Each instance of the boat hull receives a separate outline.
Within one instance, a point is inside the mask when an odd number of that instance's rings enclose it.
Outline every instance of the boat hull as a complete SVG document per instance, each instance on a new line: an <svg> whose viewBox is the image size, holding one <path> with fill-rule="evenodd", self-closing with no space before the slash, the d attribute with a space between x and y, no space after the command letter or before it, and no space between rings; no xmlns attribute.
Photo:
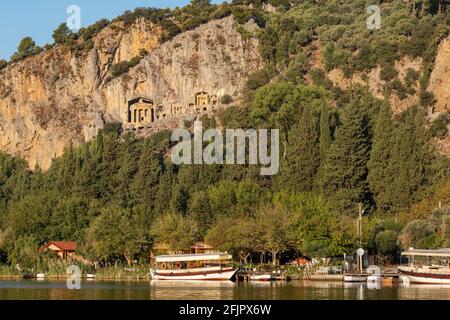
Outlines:
<svg viewBox="0 0 450 320"><path fill-rule="evenodd" d="M177 270L159 270L151 269L151 275L153 280L169 280L173 281L176 280L187 281L191 280L196 281L218 281L231 280L237 271L239 269L232 268L227 269L205 270L195 270L195 269L183 271Z"/></svg>
<svg viewBox="0 0 450 320"><path fill-rule="evenodd" d="M345 275L344 277L344 281L347 282L366 282L368 277L367 275Z"/></svg>
<svg viewBox="0 0 450 320"><path fill-rule="evenodd" d="M402 270L400 268L399 273L406 277L407 277L410 283L436 284L450 284L450 273L441 273L443 274L435 273L427 273L410 271Z"/></svg>
<svg viewBox="0 0 450 320"><path fill-rule="evenodd" d="M251 281L269 281L273 280L271 274L262 274L260 275L252 275L250 278Z"/></svg>

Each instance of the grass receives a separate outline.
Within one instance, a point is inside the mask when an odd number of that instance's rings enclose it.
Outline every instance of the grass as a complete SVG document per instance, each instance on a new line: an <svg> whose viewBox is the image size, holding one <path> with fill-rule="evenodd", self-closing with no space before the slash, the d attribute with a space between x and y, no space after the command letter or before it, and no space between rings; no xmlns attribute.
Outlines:
<svg viewBox="0 0 450 320"><path fill-rule="evenodd" d="M33 270L21 271L17 270L15 267L7 265L0 265L0 279L11 279L22 278L27 275L35 275L38 273L45 273L46 278L55 279L63 279L67 277L66 269L73 264L80 266L83 278L88 274L95 274L96 279L103 280L136 280L149 279L150 277L149 266L145 265L134 266L130 268L122 266L113 266L94 269L84 265L61 260L52 260L50 261L46 261L45 267L39 267Z"/></svg>

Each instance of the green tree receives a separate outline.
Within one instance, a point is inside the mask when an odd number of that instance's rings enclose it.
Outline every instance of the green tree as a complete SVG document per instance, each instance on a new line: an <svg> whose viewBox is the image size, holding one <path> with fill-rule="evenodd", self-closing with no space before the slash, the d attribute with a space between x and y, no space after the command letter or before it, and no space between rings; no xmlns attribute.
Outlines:
<svg viewBox="0 0 450 320"><path fill-rule="evenodd" d="M285 165L282 169L282 177L285 187L294 189L300 192L313 190L316 176L320 163L320 144L319 119L318 114L309 108L305 108L299 123L290 130L288 137L289 144L287 148L287 152Z"/></svg>
<svg viewBox="0 0 450 320"><path fill-rule="evenodd" d="M159 181L164 169L163 166L163 161L162 154L157 149L151 141L147 141L144 145L138 164L138 169L132 185L132 193L137 198L135 201L144 203L150 208L154 208L154 203L158 190Z"/></svg>
<svg viewBox="0 0 450 320"><path fill-rule="evenodd" d="M235 253L239 258L242 263L247 263L250 255L255 249L255 244L258 240L258 235L255 229L255 222L254 218L246 216L241 217L230 217L222 219L212 228L209 231L206 237L206 241L217 249L220 250Z"/></svg>
<svg viewBox="0 0 450 320"><path fill-rule="evenodd" d="M190 216L197 222L199 229L199 233L201 236L205 236L207 232L213 225L217 217L211 206L209 197L206 191L198 191L192 195L189 204L189 208Z"/></svg>
<svg viewBox="0 0 450 320"><path fill-rule="evenodd" d="M259 209L255 216L255 227L257 234L256 248L263 252L268 252L271 254L272 264L275 265L278 263L278 257L280 253L292 246L293 237L292 228L292 217L287 210L278 210L273 207L267 207Z"/></svg>
<svg viewBox="0 0 450 320"><path fill-rule="evenodd" d="M436 166L436 158L430 150L430 137L429 133L424 126L424 113L417 108L411 108L403 113L399 124L394 132L394 140L393 145L394 151L388 165L395 178L388 186L391 193L396 196L391 201L391 208L395 210L407 207L420 198L422 192L426 186L438 181L438 177L435 170Z"/></svg>
<svg viewBox="0 0 450 320"><path fill-rule="evenodd" d="M331 146L324 168L324 175L322 181L322 189L324 193L336 207L343 210L347 210L353 207L356 203L369 201L369 195L367 181L368 170L367 165L371 144L370 121L366 111L371 107L367 104L367 100L362 102L355 100L344 109L343 120L343 124L337 128L334 142Z"/></svg>
<svg viewBox="0 0 450 320"><path fill-rule="evenodd" d="M38 47L31 37L25 37L20 42L16 53L11 57L11 61L16 62L39 53L42 49Z"/></svg>
<svg viewBox="0 0 450 320"><path fill-rule="evenodd" d="M397 240L398 234L394 231L390 230L386 230L377 234L375 241L376 247L378 252L384 254L390 254L394 253L397 248Z"/></svg>
<svg viewBox="0 0 450 320"><path fill-rule="evenodd" d="M68 28L66 23L63 23L58 26L58 28L53 32L52 36L54 40L55 44L59 45L63 44L67 44L69 41L73 39L73 32Z"/></svg>
<svg viewBox="0 0 450 320"><path fill-rule="evenodd" d="M166 245L173 251L179 251L189 249L198 239L198 227L196 221L190 217L172 213L167 213L157 218L152 226L150 232L153 238L154 242Z"/></svg>
<svg viewBox="0 0 450 320"><path fill-rule="evenodd" d="M133 264L134 257L144 248L148 240L146 238L146 226L138 215L131 215L131 212L116 205L111 205L101 210L100 214L91 224L87 230L86 241L93 252L92 254L102 260L107 260L114 257L124 257L129 267Z"/></svg>
<svg viewBox="0 0 450 320"><path fill-rule="evenodd" d="M12 251L8 254L8 259L11 264L15 266L15 268L25 273L36 271L37 268L40 262L39 248L38 245L33 237L21 236L17 240Z"/></svg>
<svg viewBox="0 0 450 320"><path fill-rule="evenodd" d="M378 114L374 129L373 146L370 155L370 159L368 163L368 167L369 171L368 176L368 180L371 193L372 193L377 207L382 210L389 210L395 196L390 189L396 174L393 169L389 164L395 151L393 143L393 136L395 128L392 118L392 113L388 105L384 105Z"/></svg>

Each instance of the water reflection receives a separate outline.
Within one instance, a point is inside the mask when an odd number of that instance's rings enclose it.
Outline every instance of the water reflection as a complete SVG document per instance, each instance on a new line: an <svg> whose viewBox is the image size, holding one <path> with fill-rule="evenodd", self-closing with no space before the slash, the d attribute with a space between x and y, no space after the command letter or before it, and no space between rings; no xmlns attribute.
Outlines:
<svg viewBox="0 0 450 320"><path fill-rule="evenodd" d="M180 299L185 299L189 300L194 299L199 299L228 300L233 299L233 295L236 283L229 281L150 281L150 299L155 300Z"/></svg>
<svg viewBox="0 0 450 320"><path fill-rule="evenodd" d="M35 299L70 300L74 299L85 300L110 300L119 299L123 300L176 299L201 300L209 299L240 300L262 299L267 300L307 300L311 299L354 300L367 300L376 299L388 300L413 299L450 300L450 285L437 285L377 283L377 284L310 281L274 282L244 282L236 283L228 281L220 282L190 281L185 282L175 281L135 281L131 282L97 281L83 281L81 290L67 290L65 281L43 281L21 280L19 281L0 281L0 299L24 299L28 300Z"/></svg>

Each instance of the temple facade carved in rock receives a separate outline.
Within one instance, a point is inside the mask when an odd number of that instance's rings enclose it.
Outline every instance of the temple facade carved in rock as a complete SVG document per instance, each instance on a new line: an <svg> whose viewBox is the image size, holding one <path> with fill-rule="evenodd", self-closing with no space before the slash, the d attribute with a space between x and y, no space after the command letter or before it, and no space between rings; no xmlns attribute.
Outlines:
<svg viewBox="0 0 450 320"><path fill-rule="evenodd" d="M219 103L218 95L211 95L207 92L201 89L199 92L195 93L193 101L186 104L176 103L156 104L151 98L145 97L137 97L129 101L128 102L125 129L130 130L138 130L152 127L152 125L165 118L177 118L185 116L194 116L208 114L212 113L217 110Z"/></svg>

